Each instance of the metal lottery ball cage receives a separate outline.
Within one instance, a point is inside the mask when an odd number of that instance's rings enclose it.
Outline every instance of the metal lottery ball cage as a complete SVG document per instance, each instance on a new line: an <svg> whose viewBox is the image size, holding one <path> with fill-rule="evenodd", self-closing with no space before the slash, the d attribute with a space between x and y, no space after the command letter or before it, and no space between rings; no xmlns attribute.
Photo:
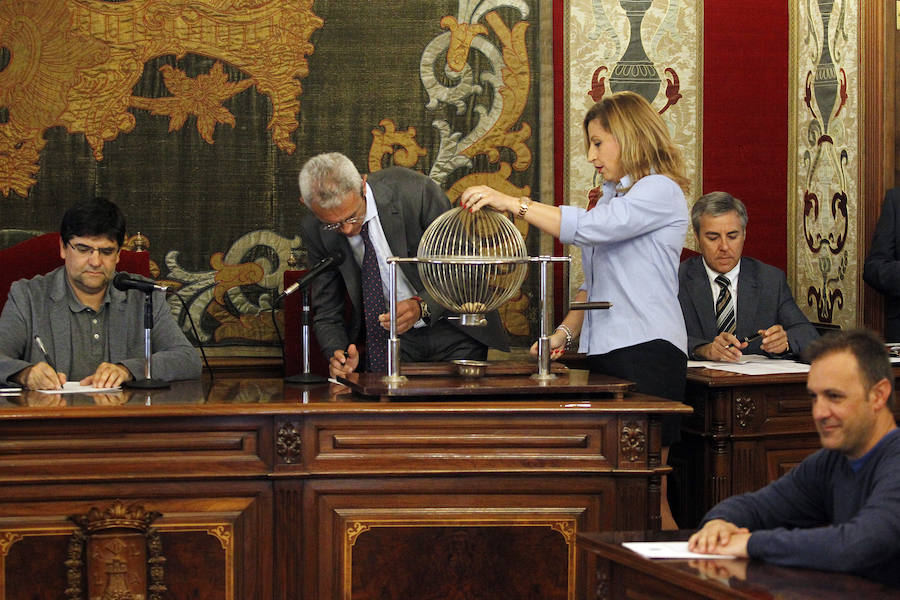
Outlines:
<svg viewBox="0 0 900 600"><path fill-rule="evenodd" d="M553 379L549 366L549 308L547 300L547 267L550 262L570 261L569 257L528 256L524 238L509 218L489 207L472 213L460 206L444 212L428 226L422 236L415 258L388 257L390 283L390 336L388 342L388 373L384 380L388 383L399 383L406 380L400 375L399 346L396 330L396 264L402 262L415 262L424 287L439 304L456 315L448 318L459 319L461 325L478 327L487 324L486 313L495 310L518 293L526 277L529 263L540 263L541 333L538 344L538 372L531 377L541 380Z"/></svg>

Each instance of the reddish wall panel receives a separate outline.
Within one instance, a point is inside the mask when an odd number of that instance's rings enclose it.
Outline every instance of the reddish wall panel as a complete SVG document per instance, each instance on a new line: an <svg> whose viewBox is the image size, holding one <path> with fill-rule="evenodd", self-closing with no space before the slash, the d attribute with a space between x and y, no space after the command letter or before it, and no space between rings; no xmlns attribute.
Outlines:
<svg viewBox="0 0 900 600"><path fill-rule="evenodd" d="M732 193L747 205L750 218L744 253L785 270L787 261L787 207L788 80L789 25L787 3L782 0L758 0L746 3L729 0L705 0L704 20L703 129L703 192L722 190Z"/></svg>

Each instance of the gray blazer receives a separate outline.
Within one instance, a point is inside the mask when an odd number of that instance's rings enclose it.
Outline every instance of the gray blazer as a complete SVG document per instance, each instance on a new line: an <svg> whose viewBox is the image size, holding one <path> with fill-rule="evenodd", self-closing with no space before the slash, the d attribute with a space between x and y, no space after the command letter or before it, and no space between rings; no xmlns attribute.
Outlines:
<svg viewBox="0 0 900 600"><path fill-rule="evenodd" d="M737 312L735 335L740 338L755 335L757 331L779 323L786 330L791 354L797 357L809 343L818 337L818 333L795 303L784 274L781 270L752 258L741 257L737 289ZM701 256L694 256L681 263L679 270L679 297L688 335L688 348L692 356L695 348L712 341L717 335L714 304L709 282ZM746 354L766 354L760 349L761 341L757 340L742 351Z"/></svg>
<svg viewBox="0 0 900 600"><path fill-rule="evenodd" d="M316 264L339 249L346 257L337 270L327 271L312 281L310 288L314 332L321 348L327 358L332 356L335 350L344 349L359 338L363 321L362 295L360 269L355 261L347 238L338 231L323 231L316 216L309 213L301 223L301 235L307 250L309 264ZM416 257L420 238L432 221L450 208L446 194L433 180L417 172L399 167L391 167L368 175L368 183L372 189L381 224L393 255L400 257ZM460 330L484 345L508 351L508 338L496 310L487 315L488 324L483 327L458 326ZM417 264L412 263L398 263L416 293L428 304L433 324L449 312L428 294L419 276ZM345 323L345 293L352 303L350 321ZM451 321L455 326L459 321Z"/></svg>
<svg viewBox="0 0 900 600"><path fill-rule="evenodd" d="M12 283L7 301L0 316L0 381L9 381L12 376L23 369L45 359L34 341L34 336L38 335L53 358L59 371L68 374L72 366L70 318L72 314L67 301L65 265L46 274ZM162 292L153 292L153 326L151 330L151 376L164 380L195 379L200 377L202 367L199 355L178 327ZM108 321L110 362L124 365L136 379L144 379L144 293L134 290L123 292L111 287Z"/></svg>

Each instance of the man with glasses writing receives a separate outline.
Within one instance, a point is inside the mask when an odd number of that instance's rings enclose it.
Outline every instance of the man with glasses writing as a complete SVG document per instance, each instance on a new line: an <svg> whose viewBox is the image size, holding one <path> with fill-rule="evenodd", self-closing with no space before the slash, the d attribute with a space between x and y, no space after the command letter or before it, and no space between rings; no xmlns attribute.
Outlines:
<svg viewBox="0 0 900 600"><path fill-rule="evenodd" d="M60 229L60 255L65 264L47 274L13 283L0 318L0 381L17 383L31 389L59 389L68 379L96 387L116 387L126 381L144 377L144 293L135 290L121 291L110 287L125 234L125 220L118 206L102 197L74 205L64 214ZM155 378L169 380L199 378L201 371L200 357L177 325L161 292L155 292L153 327L151 331L151 368Z"/></svg>
<svg viewBox="0 0 900 600"><path fill-rule="evenodd" d="M424 175L405 168L391 167L362 177L349 158L339 153L328 153L313 157L304 165L299 175L301 201L312 212L301 223L301 233L308 255L308 264L313 265L330 256L346 256L336 270L324 272L311 283L314 333L327 359L331 376L345 375L358 369L362 365L357 343L364 338L366 342L365 371L386 373L386 349L389 327L389 307L388 257L415 257L424 230L438 216L450 208L447 196L436 183ZM496 311L488 314L486 327L466 327L446 319L446 310L427 294L414 263L399 263L397 271L397 331L400 338L401 360L407 362L446 361L456 359L485 359L488 346L508 350L508 340ZM345 322L346 298L351 302L349 322Z"/></svg>

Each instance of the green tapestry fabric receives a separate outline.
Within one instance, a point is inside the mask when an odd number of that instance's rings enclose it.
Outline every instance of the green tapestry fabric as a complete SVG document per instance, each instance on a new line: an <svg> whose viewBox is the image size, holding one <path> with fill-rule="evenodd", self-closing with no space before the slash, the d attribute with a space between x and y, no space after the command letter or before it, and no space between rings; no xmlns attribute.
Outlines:
<svg viewBox="0 0 900 600"><path fill-rule="evenodd" d="M297 227L305 209L298 203L297 174L305 159L322 152L339 151L349 156L364 174L396 163L424 172L440 183L453 202L466 186L481 182L540 200L540 2L251 0L229 3L36 1L0 2L0 229L56 230L63 211L77 199L103 195L118 203L126 213L129 235L145 235L160 279L178 288L200 330L200 342L235 355L276 352L277 336L268 312L292 255L302 264L304 254ZM537 332L537 284L534 273L503 312L504 322L518 345L530 344ZM532 254L539 254L538 234L517 221ZM38 34L40 46L26 40L22 22ZM172 309L188 330L184 306L173 301Z"/></svg>

